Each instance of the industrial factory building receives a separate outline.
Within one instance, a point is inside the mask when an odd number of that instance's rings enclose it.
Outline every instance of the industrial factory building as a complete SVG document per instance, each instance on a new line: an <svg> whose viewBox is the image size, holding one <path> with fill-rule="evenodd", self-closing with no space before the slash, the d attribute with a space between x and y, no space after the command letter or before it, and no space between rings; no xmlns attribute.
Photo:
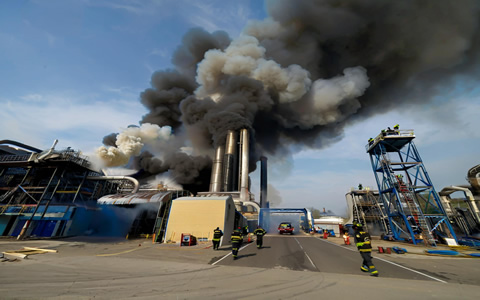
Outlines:
<svg viewBox="0 0 480 300"><path fill-rule="evenodd" d="M166 222L162 222L164 215L171 200L179 197L192 195L186 191L168 191L162 188L143 192L137 179L129 176L107 176L102 171L94 169L87 158L69 148L58 151L54 149L56 141L50 150L44 151L15 141L3 140L0 144L0 235L20 237L58 237L80 235L124 236L128 234L135 236L144 233L158 232L165 228Z"/></svg>
<svg viewBox="0 0 480 300"><path fill-rule="evenodd" d="M258 204L250 191L249 166L249 133L247 129L227 132L225 143L216 144L209 191L200 192L194 197L190 192L183 190L171 190L161 185L147 188L141 185L135 176L110 176L92 167L88 159L72 149L55 150L56 141L51 148L44 151L18 142L7 140L0 141L0 235L18 237L60 237L76 235L122 236L135 237L144 234L153 235L156 242L179 242L183 233L204 241L211 240L213 228L218 227L224 231L223 243L227 242L233 229L239 226L254 229L259 223L266 228L277 226L277 217L286 218L293 214L299 228L309 231L314 224L309 212L302 208L280 209L270 209L267 199L267 158L261 157L260 200ZM337 220L323 220L317 224L342 229L355 222L363 223L371 234L391 239L431 245L452 241L465 245L477 245L480 232L480 179L480 164L467 171L470 185L450 186L436 192L413 142L415 136L412 130L399 130L389 136L382 132L366 146L378 187L352 189L346 196L349 214L342 224Z"/></svg>
<svg viewBox="0 0 480 300"><path fill-rule="evenodd" d="M170 190L162 186L145 189L134 176L109 176L101 170L95 170L86 157L71 149L55 150L56 141L50 149L45 151L17 142L8 140L0 141L0 235L19 237L57 237L77 235L121 236L135 237L144 234L155 234L155 242L178 242L182 233L196 235L199 239L210 240L212 228L221 227L225 233L224 240L229 240L229 235L236 226L248 226L254 229L258 223L258 214L261 208L250 192L249 167L249 135L247 129L228 132L226 144L217 146L209 191L198 193L197 198L185 190ZM268 205L266 199L266 158L262 158L262 198L264 206Z"/></svg>
<svg viewBox="0 0 480 300"><path fill-rule="evenodd" d="M116 193L120 189L128 187L135 189L136 180L117 177L106 177L99 171L92 169L87 158L69 148L62 151L55 151L56 140L51 149L45 151L13 141L3 140L0 144L0 235L20 236L54 237L82 234L89 230L89 224L93 221L97 210L96 199L106 194Z"/></svg>

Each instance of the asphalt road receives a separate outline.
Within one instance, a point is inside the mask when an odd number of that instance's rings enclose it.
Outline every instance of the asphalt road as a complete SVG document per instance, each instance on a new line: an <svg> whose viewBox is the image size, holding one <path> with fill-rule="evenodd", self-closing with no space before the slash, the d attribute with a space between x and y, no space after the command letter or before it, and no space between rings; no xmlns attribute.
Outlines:
<svg viewBox="0 0 480 300"><path fill-rule="evenodd" d="M264 239L264 248L257 249L255 243L248 244L240 251L237 259L233 260L232 255L227 255L212 263L227 266L256 267L274 269L284 269L300 271L307 271L328 273L370 275L360 271L360 266L363 260L354 246L348 247L341 246L316 237L304 235L267 235ZM448 282L448 278L443 274L437 273L430 271L419 270L414 266L431 264L432 260L423 261L417 259L408 263L403 262L401 263L395 262L382 258L374 258L373 263L379 271L381 277L399 279L421 280L443 282ZM475 283L475 279L468 283ZM478 267L478 261L475 262Z"/></svg>
<svg viewBox="0 0 480 300"><path fill-rule="evenodd" d="M415 256L390 256L398 266L384 262L379 257L375 261L381 273L377 279L359 271L361 259L354 246L345 247L314 237L299 234L294 236L266 236L264 249L257 250L254 243L248 244L240 253L240 259L233 262L230 249L227 245L214 252L209 243L190 247L180 247L174 244L153 244L147 240L116 240L75 238L58 240L0 241L0 252L29 247L59 250L59 252L31 255L27 259L11 260L0 262L0 299L209 299L295 299L314 298L342 299L353 298L388 299L478 299L480 259L454 259L431 257L419 258ZM416 273L420 269L432 269L432 278L445 272L444 282Z"/></svg>

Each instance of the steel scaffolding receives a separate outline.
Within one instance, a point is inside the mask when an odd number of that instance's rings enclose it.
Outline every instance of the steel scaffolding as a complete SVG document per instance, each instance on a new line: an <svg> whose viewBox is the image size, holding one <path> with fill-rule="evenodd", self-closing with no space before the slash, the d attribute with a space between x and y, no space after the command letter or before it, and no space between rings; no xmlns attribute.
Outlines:
<svg viewBox="0 0 480 300"><path fill-rule="evenodd" d="M415 136L413 130L394 130L381 133L366 146L377 183L380 197L387 216L391 232L390 233L396 240L407 240L415 244L420 242L434 246L439 239L449 238L457 240L446 213L441 203L440 198L435 190L421 158L413 142Z"/></svg>
<svg viewBox="0 0 480 300"><path fill-rule="evenodd" d="M368 188L364 189L357 189L350 192L352 199L352 205L353 221L354 223L359 222L365 225L367 230L372 234L378 234L388 232L390 231L388 225L388 220L384 213L382 208L383 204L379 199L379 195L378 191L373 191Z"/></svg>

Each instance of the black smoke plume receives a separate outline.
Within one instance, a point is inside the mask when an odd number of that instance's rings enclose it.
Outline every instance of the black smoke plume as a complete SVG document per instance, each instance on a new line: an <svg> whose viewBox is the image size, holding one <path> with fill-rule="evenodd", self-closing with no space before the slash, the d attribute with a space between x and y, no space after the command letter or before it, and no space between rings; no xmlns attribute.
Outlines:
<svg viewBox="0 0 480 300"><path fill-rule="evenodd" d="M430 101L444 89L452 86L458 77L478 79L479 45L479 1L421 0L388 1L380 0L296 0L265 1L269 17L264 20L249 22L241 36L231 39L224 31L209 33L198 27L187 32L171 60L175 69L155 72L152 77L151 86L141 94L141 101L149 111L140 122L172 127L175 136L183 138L183 145L193 148L192 156L175 149L162 154L164 162L157 166L154 157L137 159L142 167L157 172L187 173L185 184L193 183L209 166L203 154L211 155L214 146L224 142L227 130L249 128L254 136L253 159L262 155L289 155L292 146L318 148L326 147L342 138L344 128L373 115Z"/></svg>

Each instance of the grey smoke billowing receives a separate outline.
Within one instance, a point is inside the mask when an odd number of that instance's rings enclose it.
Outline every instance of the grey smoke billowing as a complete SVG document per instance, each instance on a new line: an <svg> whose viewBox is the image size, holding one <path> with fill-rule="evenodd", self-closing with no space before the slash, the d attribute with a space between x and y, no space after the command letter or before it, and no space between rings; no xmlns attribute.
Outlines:
<svg viewBox="0 0 480 300"><path fill-rule="evenodd" d="M118 133L111 133L103 138L103 141L102 141L105 146L109 146L113 147L117 144L115 144Z"/></svg>
<svg viewBox="0 0 480 300"><path fill-rule="evenodd" d="M182 152L176 152L168 154L165 156L164 160L157 158L154 155L147 151L143 151L139 156L135 157L134 162L136 168L146 171L147 175L158 174L166 172L169 172L172 179L176 182L182 184L185 189L193 191L207 191L209 183L212 160L207 156L192 156Z"/></svg>
<svg viewBox="0 0 480 300"><path fill-rule="evenodd" d="M268 192L268 198L269 204L271 208L278 207L279 207L282 202L283 201L280 193L273 185L269 184L267 184Z"/></svg>
<svg viewBox="0 0 480 300"><path fill-rule="evenodd" d="M251 152L253 162L261 155L289 155L291 149L301 147L321 148L328 146L342 138L344 129L357 121L392 109L428 102L443 89L448 88L459 75L475 80L479 75L478 69L480 41L478 26L480 1L422 0L389 1L379 0L334 0L328 1L300 0L296 1L274 0L265 2L269 17L264 20L249 22L241 36L232 39L223 31L210 33L198 28L188 31L171 59L175 69L155 72L152 76L151 86L141 94L141 101L149 111L140 122L161 126L170 126L177 137L183 139L183 145L193 148L191 156L172 148L170 153L162 153L164 163L157 167L155 156L141 159L140 165L154 173L170 171L181 173L189 168L189 175L181 176L188 184L193 180L209 180L196 177L210 166L203 155L211 152L213 146L224 142L227 130L251 128L253 145Z"/></svg>

